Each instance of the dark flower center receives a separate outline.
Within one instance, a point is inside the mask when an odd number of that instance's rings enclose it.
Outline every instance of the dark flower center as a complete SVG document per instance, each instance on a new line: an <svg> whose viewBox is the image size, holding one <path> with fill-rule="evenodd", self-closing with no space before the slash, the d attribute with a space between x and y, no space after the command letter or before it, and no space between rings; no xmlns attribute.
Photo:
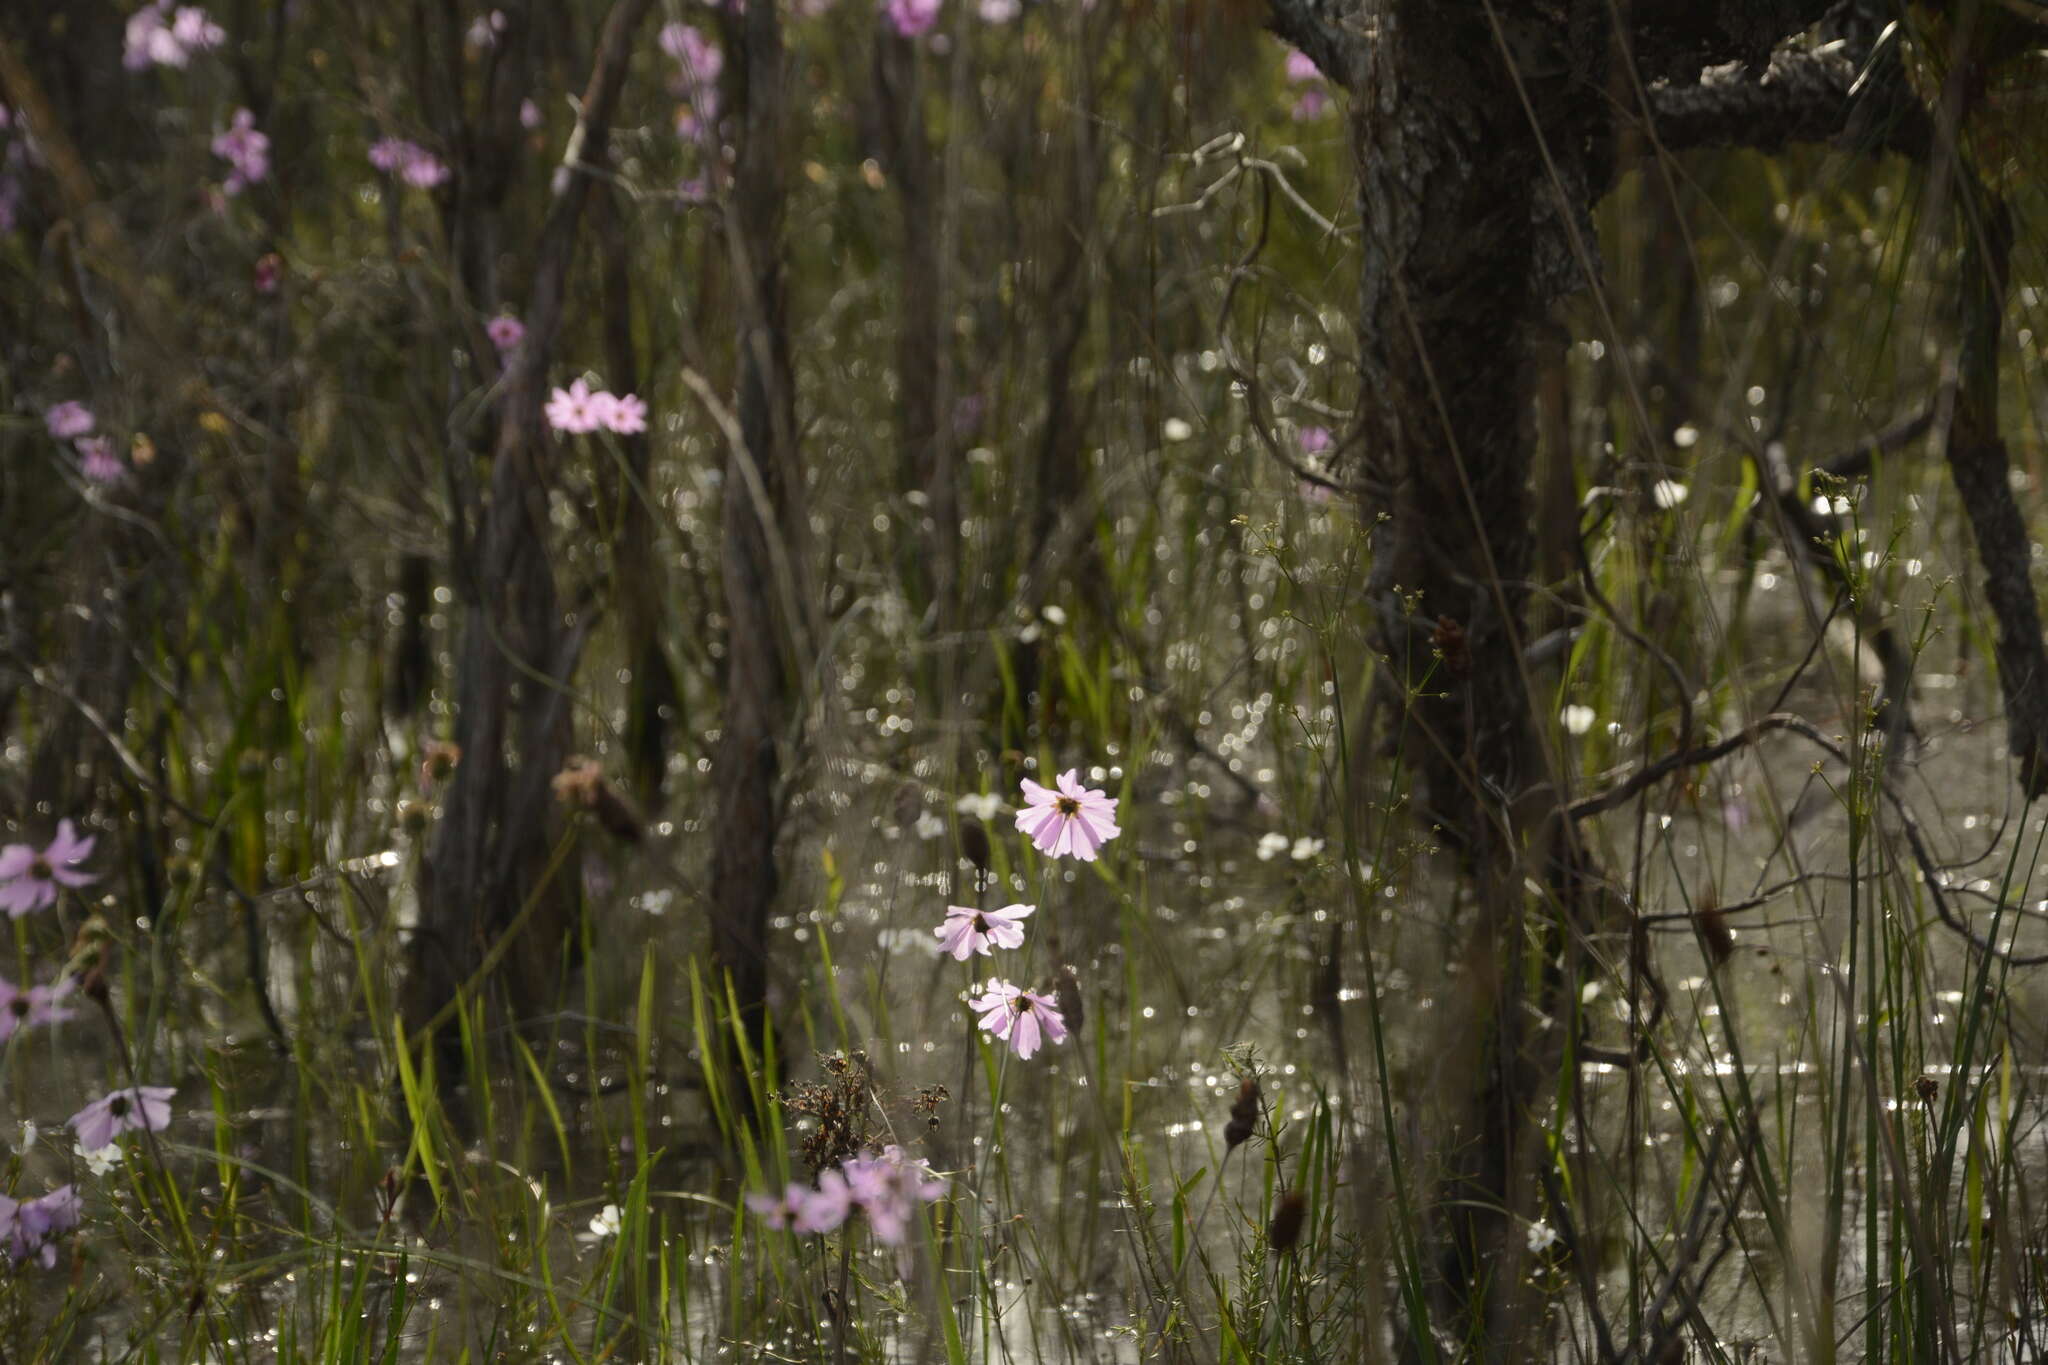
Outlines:
<svg viewBox="0 0 2048 1365"><path fill-rule="evenodd" d="M1059 814L1070 817L1079 816L1081 808L1079 800L1068 796L1062 795L1056 798L1055 807Z"/></svg>
<svg viewBox="0 0 2048 1365"><path fill-rule="evenodd" d="M977 932L986 933L989 931L990 927L989 923L984 914L977 912L975 916L974 927Z"/></svg>
<svg viewBox="0 0 2048 1365"><path fill-rule="evenodd" d="M29 876L41 880L51 880L54 874L52 866L45 856L39 855L30 863Z"/></svg>
<svg viewBox="0 0 2048 1365"><path fill-rule="evenodd" d="M9 1003L9 1010L16 1018L26 1018L31 1008L30 1002L26 996L17 996Z"/></svg>
<svg viewBox="0 0 2048 1365"><path fill-rule="evenodd" d="M109 1106L108 1112L116 1118L124 1117L129 1110L129 1101L126 1095L114 1097Z"/></svg>

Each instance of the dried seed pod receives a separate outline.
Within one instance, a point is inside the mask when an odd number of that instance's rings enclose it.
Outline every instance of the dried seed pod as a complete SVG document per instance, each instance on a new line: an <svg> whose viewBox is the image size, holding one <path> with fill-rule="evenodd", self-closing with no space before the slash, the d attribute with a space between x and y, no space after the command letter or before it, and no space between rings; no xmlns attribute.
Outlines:
<svg viewBox="0 0 2048 1365"><path fill-rule="evenodd" d="M1226 1154L1249 1139L1254 1133L1260 1113L1261 1089L1255 1076L1247 1075L1242 1079L1238 1095L1230 1110L1230 1117L1224 1131L1226 1142Z"/></svg>
<svg viewBox="0 0 2048 1365"><path fill-rule="evenodd" d="M1703 902L1693 915L1694 926L1713 966L1718 968L1728 961L1734 950L1734 935L1724 914L1710 902Z"/></svg>
<svg viewBox="0 0 2048 1365"><path fill-rule="evenodd" d="M1062 964L1058 972L1055 983L1055 1004L1069 1033L1079 1034L1085 1019L1085 1008L1076 969L1070 964Z"/></svg>
<svg viewBox="0 0 2048 1365"><path fill-rule="evenodd" d="M1939 1096L1939 1083L1931 1076L1923 1074L1916 1079L1913 1086L1916 1097L1924 1104L1932 1105Z"/></svg>
<svg viewBox="0 0 2048 1365"><path fill-rule="evenodd" d="M989 873L992 851L988 833L981 821L971 816L965 816L960 822L958 830L958 844L960 852L976 870L978 884L985 881Z"/></svg>
<svg viewBox="0 0 2048 1365"><path fill-rule="evenodd" d="M1268 1245L1274 1252L1283 1254L1293 1251L1299 1242L1305 1225L1307 1209L1305 1196L1298 1190L1290 1190L1280 1196L1268 1229Z"/></svg>
<svg viewBox="0 0 2048 1365"><path fill-rule="evenodd" d="M1471 677L1473 664L1469 641L1465 631L1458 621L1447 615L1441 615L1431 639L1433 650L1443 660L1446 670L1455 678L1462 680Z"/></svg>

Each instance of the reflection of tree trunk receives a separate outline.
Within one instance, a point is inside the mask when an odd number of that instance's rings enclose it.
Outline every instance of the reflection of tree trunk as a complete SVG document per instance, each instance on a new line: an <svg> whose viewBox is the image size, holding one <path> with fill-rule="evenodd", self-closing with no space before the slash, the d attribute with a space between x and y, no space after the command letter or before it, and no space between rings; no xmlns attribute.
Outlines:
<svg viewBox="0 0 2048 1365"><path fill-rule="evenodd" d="M801 631L804 520L782 268L782 230L786 192L782 140L784 56L776 6L756 3L739 21L743 67L742 136L733 178L728 238L741 291L738 334L740 439L729 449L724 478L722 563L727 621L727 670L722 731L714 763L717 783L712 871L712 962L730 977L736 1003L752 1029L765 1019L768 918L778 885L775 848L780 824L781 745L788 737L798 704L792 655Z"/></svg>
<svg viewBox="0 0 2048 1365"><path fill-rule="evenodd" d="M947 414L940 411L942 336L941 206L934 181L940 168L930 146L923 110L923 85L918 44L893 32L886 22L876 23L874 67L884 166L897 197L902 234L898 273L897 408L900 449L899 491L921 496L925 533L902 539L908 552L905 578L916 606L932 609L933 630L942 636L950 632L959 540L959 505Z"/></svg>
<svg viewBox="0 0 2048 1365"><path fill-rule="evenodd" d="M567 280L590 175L568 174L543 226L526 313L527 333L504 375L490 487L468 558L457 576L465 607L456 681L457 739L463 753L422 871L420 921L413 944L406 1003L407 1026L416 1031L440 1013L530 902L535 906L507 960L515 1005L530 1006L555 982L577 903L573 880L546 873L561 827L549 786L570 746L569 690L590 624L587 603L567 627L547 551L552 539L548 503L557 457L542 416L548 363L563 314ZM618 0L609 15L582 108L581 155L587 163L601 164L635 31L652 0Z"/></svg>
<svg viewBox="0 0 2048 1365"><path fill-rule="evenodd" d="M623 470L606 465L605 480L615 517L612 576L620 604L621 629L630 673L625 747L634 790L651 808L658 800L666 769L669 718L680 699L676 678L661 637L661 571L655 548L655 525L649 476L650 436L644 433L618 438L623 454ZM607 381L617 393L640 392L633 332L633 302L623 208L617 196L607 193L597 203L602 259Z"/></svg>
<svg viewBox="0 0 2048 1365"><path fill-rule="evenodd" d="M2006 712L2008 750L2019 760L2021 785L2031 799L2048 791L2048 653L2044 653L2039 612L2030 579L2030 539L2008 482L2009 460L1999 427L1999 358L2013 238L2011 214L2005 204L1980 188L1965 205L1961 264L1963 298L1962 335L1954 416L1947 438L1947 459L1985 570L1984 591L1998 626L1996 655Z"/></svg>

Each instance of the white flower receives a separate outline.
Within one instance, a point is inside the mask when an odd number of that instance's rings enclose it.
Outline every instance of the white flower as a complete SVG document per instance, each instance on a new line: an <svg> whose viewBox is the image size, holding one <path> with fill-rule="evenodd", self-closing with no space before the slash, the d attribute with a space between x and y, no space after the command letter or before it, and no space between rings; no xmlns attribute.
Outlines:
<svg viewBox="0 0 2048 1365"><path fill-rule="evenodd" d="M916 834L921 840L930 840L938 837L946 831L946 822L934 812L926 811L919 815L913 827Z"/></svg>
<svg viewBox="0 0 2048 1365"><path fill-rule="evenodd" d="M32 1120L24 1120L20 1125L17 1150L23 1154L27 1153L36 1142L40 1131Z"/></svg>
<svg viewBox="0 0 2048 1365"><path fill-rule="evenodd" d="M1676 428L1672 434L1673 444L1680 449L1689 449L1697 443L1700 433L1698 428L1688 422Z"/></svg>
<svg viewBox="0 0 2048 1365"><path fill-rule="evenodd" d="M1683 483L1668 479L1660 479L1653 485L1652 492L1653 503L1661 510L1669 510L1677 507L1686 501L1689 496L1689 487Z"/></svg>
<svg viewBox="0 0 2048 1365"><path fill-rule="evenodd" d="M105 1174L113 1169L119 1162L121 1155L121 1149L118 1145L112 1144L93 1150L87 1150L82 1144L76 1147L77 1155L84 1163L90 1173L96 1176Z"/></svg>
<svg viewBox="0 0 2048 1365"><path fill-rule="evenodd" d="M1267 832L1259 841L1257 848L1257 857L1262 861L1269 861L1288 849L1291 841L1286 835L1276 832Z"/></svg>
<svg viewBox="0 0 2048 1365"><path fill-rule="evenodd" d="M1325 846L1325 840L1302 836L1293 842L1290 856L1294 861L1303 862L1310 860L1322 851Z"/></svg>
<svg viewBox="0 0 2048 1365"><path fill-rule="evenodd" d="M1537 1221L1530 1224L1527 1236L1527 1245L1531 1255L1542 1255L1557 1245L1561 1240L1558 1233L1545 1221Z"/></svg>
<svg viewBox="0 0 2048 1365"><path fill-rule="evenodd" d="M614 1204L607 1204L590 1221L588 1226L592 1237L599 1239L620 1235L622 1226L622 1209Z"/></svg>
<svg viewBox="0 0 2048 1365"><path fill-rule="evenodd" d="M1191 438L1194 430L1189 423L1182 419L1175 417L1166 419L1162 425L1162 435L1168 442L1183 442Z"/></svg>
<svg viewBox="0 0 2048 1365"><path fill-rule="evenodd" d="M1060 626L1065 624L1067 620L1067 613L1059 606L1049 604L1043 608L1042 614L1045 620L1055 626Z"/></svg>
<svg viewBox="0 0 2048 1365"><path fill-rule="evenodd" d="M991 821L1000 813L1002 806L1001 799L992 793L986 794L971 794L959 797L954 807L958 812L985 821Z"/></svg>
<svg viewBox="0 0 2048 1365"><path fill-rule="evenodd" d="M1586 734L1591 728L1596 717L1595 711L1590 707L1575 704L1564 707L1561 717L1563 725L1570 735L1579 736Z"/></svg>

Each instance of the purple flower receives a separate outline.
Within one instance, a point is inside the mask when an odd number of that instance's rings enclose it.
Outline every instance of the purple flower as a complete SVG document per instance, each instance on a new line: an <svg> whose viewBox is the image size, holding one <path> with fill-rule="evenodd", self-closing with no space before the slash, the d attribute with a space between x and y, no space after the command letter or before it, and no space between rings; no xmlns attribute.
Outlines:
<svg viewBox="0 0 2048 1365"><path fill-rule="evenodd" d="M488 321L485 329L490 340L501 355L517 347L524 335L523 323L517 318L509 315L499 315Z"/></svg>
<svg viewBox="0 0 2048 1365"><path fill-rule="evenodd" d="M415 149L415 153L400 170L401 177L415 188L430 189L445 181L449 174L447 167L433 155L421 149Z"/></svg>
<svg viewBox="0 0 2048 1365"><path fill-rule="evenodd" d="M943 0L885 0L885 14L900 36L907 38L915 38L930 32L937 24Z"/></svg>
<svg viewBox="0 0 2048 1365"><path fill-rule="evenodd" d="M395 173L408 184L418 188L432 188L448 178L448 169L438 158L424 148L408 140L385 136L372 144L366 155L375 169L388 173Z"/></svg>
<svg viewBox="0 0 2048 1365"><path fill-rule="evenodd" d="M108 1148L121 1133L140 1129L156 1132L168 1127L171 1118L170 1100L176 1093L176 1087L142 1086L117 1090L89 1104L71 1117L69 1123L81 1148L89 1152Z"/></svg>
<svg viewBox="0 0 2048 1365"><path fill-rule="evenodd" d="M800 1233L819 1234L834 1231L844 1223L852 1208L851 1194L846 1177L839 1170L827 1170L819 1174L818 1189L805 1193L801 1209L794 1216L791 1226Z"/></svg>
<svg viewBox="0 0 2048 1365"><path fill-rule="evenodd" d="M522 126L528 130L538 129L543 121L542 111L534 100L528 98L522 100L519 110L519 119Z"/></svg>
<svg viewBox="0 0 2048 1365"><path fill-rule="evenodd" d="M111 444L106 437L95 435L81 438L75 442L80 472L87 480L97 484L109 484L120 481L127 473L127 465L113 452Z"/></svg>
<svg viewBox="0 0 2048 1365"><path fill-rule="evenodd" d="M683 70L686 90L709 86L717 81L723 69L723 54L717 44L691 25L672 23L660 30L659 41L662 50L677 61Z"/></svg>
<svg viewBox="0 0 2048 1365"><path fill-rule="evenodd" d="M59 1002L71 993L75 986L74 978L65 977L53 985L21 989L0 978L0 1043L4 1043L18 1031L39 1024L54 1024L74 1017L74 1011L60 1006Z"/></svg>
<svg viewBox="0 0 2048 1365"><path fill-rule="evenodd" d="M95 418L92 412L79 401L67 400L49 407L44 413L45 423L52 437L61 440L73 439L91 433L95 426Z"/></svg>
<svg viewBox="0 0 2048 1365"><path fill-rule="evenodd" d="M12 844L0 849L0 905L14 919L56 903L58 885L76 888L91 884L98 876L84 871L79 866L90 855L95 842L95 836L79 837L71 820L60 820L56 837L40 852L25 844Z"/></svg>
<svg viewBox="0 0 2048 1365"><path fill-rule="evenodd" d="M1040 851L1055 857L1070 855L1084 861L1094 861L1101 844L1121 833L1115 819L1118 799L1106 797L1101 790L1081 787L1077 769L1069 769L1056 779L1057 790L1047 788L1026 777L1021 783L1026 805L1016 814L1016 828L1030 837Z"/></svg>
<svg viewBox="0 0 2048 1365"><path fill-rule="evenodd" d="M375 169L386 172L396 171L407 159L410 150L416 150L414 144L393 137L384 137L373 143L368 150L367 158Z"/></svg>
<svg viewBox="0 0 2048 1365"><path fill-rule="evenodd" d="M932 931L941 939L940 950L964 962L973 954L992 955L991 945L1007 949L1021 947L1024 937L1021 920L1035 912L1035 906L1013 904L997 910L983 911L971 907L948 906L946 922Z"/></svg>
<svg viewBox="0 0 2048 1365"><path fill-rule="evenodd" d="M844 1182L852 1202L862 1209L877 1240L888 1246L903 1246L918 1208L943 1196L947 1186L924 1161L910 1156L899 1146L889 1145L878 1157L866 1152L844 1163Z"/></svg>
<svg viewBox="0 0 2048 1365"><path fill-rule="evenodd" d="M1303 52L1297 49L1289 51L1285 60L1285 75L1287 80L1296 83L1306 83L1322 80L1321 71L1314 61Z"/></svg>
<svg viewBox="0 0 2048 1365"><path fill-rule="evenodd" d="M632 394L616 397L609 394L600 394L595 397L607 400L597 414L602 426L615 433L625 435L646 432L647 406L643 400Z"/></svg>
<svg viewBox="0 0 2048 1365"><path fill-rule="evenodd" d="M747 1206L762 1217L771 1228L782 1229L792 1227L802 1214L811 1191L800 1183L790 1182L781 1196L764 1193L748 1194L745 1201Z"/></svg>
<svg viewBox="0 0 2048 1365"><path fill-rule="evenodd" d="M0 1243L5 1245L13 1262L17 1266L31 1259L38 1261L45 1269L54 1268L56 1261L55 1237L77 1226L83 1203L72 1186L67 1184L51 1191L38 1199L22 1202L0 1195Z"/></svg>
<svg viewBox="0 0 2048 1365"><path fill-rule="evenodd" d="M558 431L576 434L586 433L596 430L600 423L600 406L595 400L601 396L593 394L584 380L578 378L566 389L553 389L544 412L551 426Z"/></svg>
<svg viewBox="0 0 2048 1365"><path fill-rule="evenodd" d="M1297 443L1300 450L1306 455L1320 455L1332 449L1334 443L1332 435L1328 428L1318 425L1313 425L1300 428L1297 433Z"/></svg>
<svg viewBox="0 0 2048 1365"><path fill-rule="evenodd" d="M249 185L265 180L268 176L270 139L254 127L254 117L250 109L237 109L230 128L213 137L211 148L215 155L229 162L233 169L221 188L231 197Z"/></svg>
<svg viewBox="0 0 2048 1365"><path fill-rule="evenodd" d="M1331 102L1327 93L1320 89L1310 89L1302 92L1293 109L1291 116L1297 122L1315 121L1328 112Z"/></svg>
<svg viewBox="0 0 2048 1365"><path fill-rule="evenodd" d="M970 1008L982 1015L978 1023L982 1030L1007 1043L1019 1058L1028 1060L1039 1049L1042 1040L1058 1043L1067 1036L1067 1029L1053 999L1000 980L987 982L983 995L968 1002Z"/></svg>
<svg viewBox="0 0 2048 1365"><path fill-rule="evenodd" d="M179 7L172 15L169 0L157 0L129 17L124 32L123 66L132 71L140 71L154 65L182 68L189 64L191 52L218 48L225 41L225 32L201 7Z"/></svg>

